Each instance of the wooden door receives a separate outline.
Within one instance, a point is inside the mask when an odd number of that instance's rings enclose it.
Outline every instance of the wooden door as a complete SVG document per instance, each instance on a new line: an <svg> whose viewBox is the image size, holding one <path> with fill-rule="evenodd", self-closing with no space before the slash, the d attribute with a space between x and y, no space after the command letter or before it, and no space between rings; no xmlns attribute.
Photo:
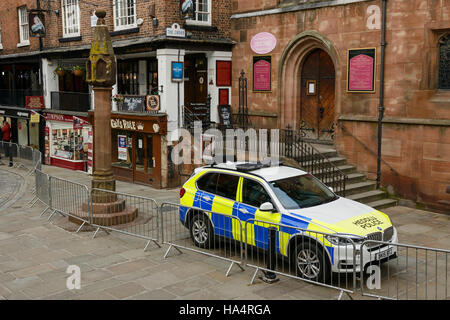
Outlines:
<svg viewBox="0 0 450 320"><path fill-rule="evenodd" d="M185 55L185 72L184 93L185 117L185 121L200 120L209 122L209 113L205 112L205 110L207 99L207 90L208 86L207 77L207 60L204 54Z"/></svg>
<svg viewBox="0 0 450 320"><path fill-rule="evenodd" d="M306 138L321 140L332 140L334 132L334 128L333 124L334 120L335 89L335 74L334 65L329 55L324 51L320 49L316 49L308 55L303 64L301 75L301 86L300 126Z"/></svg>

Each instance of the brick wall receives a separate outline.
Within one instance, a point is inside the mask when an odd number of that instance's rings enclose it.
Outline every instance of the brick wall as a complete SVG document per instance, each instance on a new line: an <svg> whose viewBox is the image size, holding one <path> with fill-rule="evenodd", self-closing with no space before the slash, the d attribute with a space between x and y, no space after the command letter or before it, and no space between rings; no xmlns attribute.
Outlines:
<svg viewBox="0 0 450 320"><path fill-rule="evenodd" d="M69 42L60 42L59 39L63 38L61 0L41 0L41 7L49 11L46 15L46 22L47 34L43 41L44 49L60 47L69 47L85 45L89 45L92 39L91 18L95 9L104 9L107 13L105 21L110 31L114 31L113 12L112 0L93 0L79 1L81 30L80 31L81 40L77 39ZM137 18L143 18L143 24L139 26L139 32L111 36L113 40L140 38L158 35L165 35L165 29L175 23L183 26L184 22L180 15L180 0L167 0L163 1L153 0L137 0ZM36 0L0 0L0 21L2 25L2 39L3 49L0 54L9 54L19 52L38 50L38 41L35 37L30 40L31 46L17 49L18 38L17 7L26 3L29 8L36 8ZM212 2L212 27L218 27L213 29L192 30L192 38L215 39L230 38L230 30L231 0L217 0ZM150 6L155 6L155 15L158 20L158 26L154 28L150 14ZM54 10L59 10L58 16Z"/></svg>
<svg viewBox="0 0 450 320"><path fill-rule="evenodd" d="M306 33L314 33L322 38L323 47L332 57L336 71L335 122L343 115L347 118L358 117L365 120L339 120L357 138L377 154L377 120L379 106L381 34L380 28L372 29L371 18L374 12L369 9L375 6L381 11L381 0L349 4L281 13L232 19L232 39L238 42L233 49L233 63L233 109L237 110L238 94L238 78L241 70L246 71L248 80L248 108L261 115L251 117L252 124L272 127L285 125L299 115L300 98L286 88L300 88L299 80L295 75L288 79L279 71L291 71L297 62L292 56L301 60L301 46L289 47L297 36ZM438 38L450 30L450 2L433 0L396 0L387 2L387 18L385 74L385 118L396 120L385 124L383 131L383 157L400 175L395 175L386 166L382 166L383 185L394 185L398 193L408 198L444 210L438 201L450 199L445 190L450 183L450 159L445 150L450 150L450 128L448 124L450 117L450 92L437 92L438 74ZM377 47L376 93L346 93L348 49ZM250 48L251 37L260 32L269 32L276 36L277 44L272 53L272 93L252 93L252 56L256 55ZM367 152L355 138L347 135L338 130L335 141L335 147L362 171L368 172L373 179L376 173L376 156ZM276 8L289 9L289 4L318 3L322 1L250 1L233 1L233 14ZM444 125L438 125L436 119L444 121ZM265 114L276 114L276 116L260 116ZM286 61L293 62L289 66Z"/></svg>

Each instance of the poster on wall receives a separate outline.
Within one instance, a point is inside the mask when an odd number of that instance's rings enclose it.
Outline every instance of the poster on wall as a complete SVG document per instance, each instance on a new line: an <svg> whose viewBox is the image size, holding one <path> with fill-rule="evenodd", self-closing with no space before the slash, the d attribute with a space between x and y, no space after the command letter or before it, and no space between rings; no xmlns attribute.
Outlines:
<svg viewBox="0 0 450 320"><path fill-rule="evenodd" d="M118 160L123 160L127 161L128 160L127 153L127 136L125 135L119 135L117 136L118 142L117 140L118 150Z"/></svg>
<svg viewBox="0 0 450 320"><path fill-rule="evenodd" d="M93 172L93 131L91 130L89 130L88 135L88 149L87 166L87 170L88 174L92 174Z"/></svg>
<svg viewBox="0 0 450 320"><path fill-rule="evenodd" d="M223 89L219 89L219 105L228 105L229 103L229 89L225 88Z"/></svg>
<svg viewBox="0 0 450 320"><path fill-rule="evenodd" d="M360 49L348 49L347 76L347 92L360 93L371 93L375 92L376 49L377 48L364 48Z"/></svg>
<svg viewBox="0 0 450 320"><path fill-rule="evenodd" d="M253 56L253 92L271 92L271 61L272 57L270 56Z"/></svg>
<svg viewBox="0 0 450 320"><path fill-rule="evenodd" d="M184 80L184 73L183 62L177 62L173 61L172 64L171 76L172 82L183 82Z"/></svg>
<svg viewBox="0 0 450 320"><path fill-rule="evenodd" d="M216 61L216 86L220 87L221 86L231 86L231 72L232 74L231 67L231 61Z"/></svg>

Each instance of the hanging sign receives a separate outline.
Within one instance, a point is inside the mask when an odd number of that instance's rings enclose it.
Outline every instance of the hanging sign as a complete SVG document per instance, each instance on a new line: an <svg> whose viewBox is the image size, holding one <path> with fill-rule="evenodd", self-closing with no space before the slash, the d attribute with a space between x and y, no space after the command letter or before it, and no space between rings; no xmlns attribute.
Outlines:
<svg viewBox="0 0 450 320"><path fill-rule="evenodd" d="M45 19L44 14L38 11L35 11L31 10L28 16L29 26L29 32L31 37L45 37L46 33L45 25Z"/></svg>
<svg viewBox="0 0 450 320"><path fill-rule="evenodd" d="M361 49L352 49L348 50L347 75L347 92L364 93L371 93L375 92L376 49L377 48L365 48Z"/></svg>
<svg viewBox="0 0 450 320"><path fill-rule="evenodd" d="M42 96L25 96L25 99L26 109L43 109L45 108L44 97Z"/></svg>
<svg viewBox="0 0 450 320"><path fill-rule="evenodd" d="M183 19L190 19L194 17L194 4L192 0L180 0L180 9Z"/></svg>
<svg viewBox="0 0 450 320"><path fill-rule="evenodd" d="M252 37L250 44L251 49L257 54L261 54L262 55L267 54L271 52L275 49L277 42L277 41L276 37L272 34L267 32L261 32Z"/></svg>
<svg viewBox="0 0 450 320"><path fill-rule="evenodd" d="M127 160L127 136L125 135L119 135L117 136L118 140L117 142L118 148L118 159L121 160Z"/></svg>
<svg viewBox="0 0 450 320"><path fill-rule="evenodd" d="M271 92L271 56L253 56L253 92Z"/></svg>

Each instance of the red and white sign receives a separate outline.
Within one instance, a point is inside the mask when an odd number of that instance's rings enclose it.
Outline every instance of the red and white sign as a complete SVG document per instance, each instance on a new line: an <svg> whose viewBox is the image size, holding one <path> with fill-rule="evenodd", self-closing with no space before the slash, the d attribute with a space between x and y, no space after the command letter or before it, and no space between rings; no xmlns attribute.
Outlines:
<svg viewBox="0 0 450 320"><path fill-rule="evenodd" d="M77 117L68 115L54 114L50 113L46 113L45 116L46 121L56 121L73 123L74 122L74 118L79 119L81 125L88 125L89 123L86 117Z"/></svg>
<svg viewBox="0 0 450 320"><path fill-rule="evenodd" d="M349 90L355 90L368 91L373 90L374 66L374 60L373 58L363 54L351 58L350 63L349 86Z"/></svg>
<svg viewBox="0 0 450 320"><path fill-rule="evenodd" d="M257 54L265 54L269 53L275 49L277 43L277 39L276 38L273 34L266 32L262 32L257 34L251 39L250 45L251 49Z"/></svg>

